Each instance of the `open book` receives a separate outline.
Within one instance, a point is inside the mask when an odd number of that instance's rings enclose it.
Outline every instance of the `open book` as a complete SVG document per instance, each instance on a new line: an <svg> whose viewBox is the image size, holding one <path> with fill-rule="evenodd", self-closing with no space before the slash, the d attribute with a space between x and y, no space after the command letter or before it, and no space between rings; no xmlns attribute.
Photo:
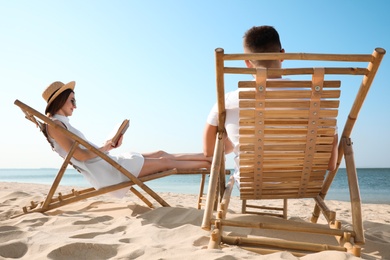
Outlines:
<svg viewBox="0 0 390 260"><path fill-rule="evenodd" d="M116 133L112 139L112 146L115 147L116 147L119 140L123 135L125 133L129 126L129 120L127 119L125 119L122 123L118 129Z"/></svg>

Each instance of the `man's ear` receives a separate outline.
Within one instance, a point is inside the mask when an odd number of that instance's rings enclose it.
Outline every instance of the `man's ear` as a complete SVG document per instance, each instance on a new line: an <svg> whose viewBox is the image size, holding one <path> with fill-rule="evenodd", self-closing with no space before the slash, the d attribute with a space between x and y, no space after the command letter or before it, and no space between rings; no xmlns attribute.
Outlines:
<svg viewBox="0 0 390 260"><path fill-rule="evenodd" d="M285 50L282 48L280 51L280 53L285 53ZM279 61L281 62L285 61L283 60Z"/></svg>
<svg viewBox="0 0 390 260"><path fill-rule="evenodd" d="M245 60L245 65L246 63L247 68L253 68L253 64L249 61L251 60Z"/></svg>

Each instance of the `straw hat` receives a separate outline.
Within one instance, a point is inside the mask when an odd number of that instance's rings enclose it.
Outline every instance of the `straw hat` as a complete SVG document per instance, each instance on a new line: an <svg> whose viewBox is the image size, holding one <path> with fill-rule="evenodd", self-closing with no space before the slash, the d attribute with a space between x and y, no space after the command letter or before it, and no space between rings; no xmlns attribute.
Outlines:
<svg viewBox="0 0 390 260"><path fill-rule="evenodd" d="M49 106L55 99L60 94L67 89L71 89L73 90L75 86L75 81L72 81L66 84L63 83L59 81L55 81L57 82L54 82L47 87L42 94L42 96L47 103L46 110L45 108L45 113Z"/></svg>

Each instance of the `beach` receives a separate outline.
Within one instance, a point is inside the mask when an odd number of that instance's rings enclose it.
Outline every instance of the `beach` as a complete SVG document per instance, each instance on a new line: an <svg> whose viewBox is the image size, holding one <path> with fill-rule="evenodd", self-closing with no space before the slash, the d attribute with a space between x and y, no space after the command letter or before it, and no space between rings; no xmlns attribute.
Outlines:
<svg viewBox="0 0 390 260"><path fill-rule="evenodd" d="M0 182L0 259L147 259L310 259L360 259L347 253L330 251L311 254L298 258L287 252L279 252L267 255L259 255L234 246L227 247L220 250L207 250L210 232L200 229L203 214L203 210L196 209L197 195L163 192L159 193L172 207L162 207L155 203L155 208L151 209L129 192L123 199L118 199L106 194L78 202L44 213L33 213L14 218L9 217L21 211L22 207L29 204L31 200L41 201L49 189L49 185L25 183ZM362 210L366 240L366 244L362 246L362 259L390 259L390 204L362 204ZM299 221L309 220L315 201L307 199L289 200L289 217ZM327 205L338 213L337 218L345 225L351 224L351 211L349 202L331 200ZM230 204L229 214L239 216L241 208L240 199L233 197ZM60 186L58 192L69 192L70 187ZM266 203L276 203L271 200ZM324 221L321 217L319 222Z"/></svg>

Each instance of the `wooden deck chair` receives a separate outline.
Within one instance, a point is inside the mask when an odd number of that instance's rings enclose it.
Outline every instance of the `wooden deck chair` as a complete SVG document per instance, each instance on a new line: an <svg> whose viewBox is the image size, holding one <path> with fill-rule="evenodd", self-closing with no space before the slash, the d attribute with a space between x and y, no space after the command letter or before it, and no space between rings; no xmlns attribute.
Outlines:
<svg viewBox="0 0 390 260"><path fill-rule="evenodd" d="M360 194L352 147L351 135L352 129L384 55L386 50L379 48L375 49L373 54L359 55L288 53L239 54L224 54L224 49L218 48L216 52L216 75L219 118L214 157L212 164L202 228L206 230L212 230L209 248L219 248L223 245L232 244L263 254L283 250L288 250L298 256L303 254L325 250L334 250L347 251L359 256L361 244L365 242L363 231ZM310 223L299 223L295 221L267 216L245 215L241 218L228 219L227 212L234 183L232 176L226 186L219 188L225 192L218 200L219 204L216 215L213 211L213 204L208 205L217 195L215 190L223 176L224 164L224 149L223 142L225 134L224 122L226 114L225 107L224 86L225 74L255 74L255 80L238 82L238 86L241 90L239 96L239 158L240 180L240 198L246 205L246 200L281 199L314 198L315 206ZM342 228L336 217L335 212L329 209L324 200L341 162L345 158L351 200L352 228ZM327 166L331 153L338 112L340 92L343 88L352 86L341 86L341 79L356 75L362 77L362 81L340 137L336 170L327 173ZM239 68L226 65L227 61L237 60L297 60L316 61L316 64L337 64L337 67L318 67L271 69ZM275 238L225 235L226 229L237 232L245 228L259 228L263 233L283 231L282 237ZM310 241L296 241L294 234L289 232L305 232L305 237L311 233L330 236L332 242L315 244ZM316 224L321 212L329 225ZM267 77L287 76L290 80L267 80ZM352 64L363 64L363 67L348 67ZM279 207L286 213L286 205ZM302 78L307 80L296 80L295 77ZM243 217L250 217L250 221Z"/></svg>
<svg viewBox="0 0 390 260"><path fill-rule="evenodd" d="M42 131L48 124L61 131L72 139L74 143L57 174L49 191L45 200L41 202L31 201L31 204L23 208L23 213L13 217L16 217L27 213L38 212L42 213L68 204L92 197L118 190L127 187L137 196L150 207L154 205L140 192L134 186L136 185L149 195L162 206L169 206L169 204L143 182L175 174L201 174L201 183L197 206L199 210L204 202L204 189L205 177L210 171L206 169L181 170L175 169L160 172L140 178L137 178L111 158L91 145L83 139L64 128L60 127L56 124L51 119L25 104L18 100L13 103L22 109L26 118L34 123ZM75 149L79 144L93 152L98 156L105 160L123 174L127 176L130 180L122 183L105 187L97 190L93 188L89 188L78 191L73 189L69 194L59 194L55 197L55 193L68 166Z"/></svg>

